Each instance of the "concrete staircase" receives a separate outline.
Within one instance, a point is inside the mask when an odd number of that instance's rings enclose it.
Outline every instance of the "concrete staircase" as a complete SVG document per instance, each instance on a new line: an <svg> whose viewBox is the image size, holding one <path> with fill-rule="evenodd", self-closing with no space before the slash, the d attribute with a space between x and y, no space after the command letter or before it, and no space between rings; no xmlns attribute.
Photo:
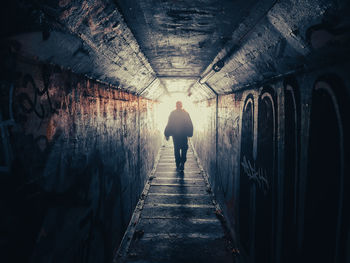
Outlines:
<svg viewBox="0 0 350 263"><path fill-rule="evenodd" d="M193 150L189 148L184 173L176 172L172 142L168 142L160 151L160 158L155 170L147 185L129 226L117 255L115 262L234 262L232 251L232 245L224 230L222 223L219 219L222 215L213 201L210 189L203 176L196 160Z"/></svg>

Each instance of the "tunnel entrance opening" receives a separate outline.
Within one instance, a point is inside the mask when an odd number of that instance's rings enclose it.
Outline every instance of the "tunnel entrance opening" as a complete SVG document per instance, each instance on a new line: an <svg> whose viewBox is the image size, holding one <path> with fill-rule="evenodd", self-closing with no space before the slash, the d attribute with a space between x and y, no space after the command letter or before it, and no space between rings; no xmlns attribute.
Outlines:
<svg viewBox="0 0 350 263"><path fill-rule="evenodd" d="M315 262L339 262L337 258L337 248L339 240L340 228L341 209L343 201L344 149L344 145L343 130L337 97L333 91L336 87L331 86L328 82L323 81L319 81L315 84L312 96L312 105L310 123L308 161L308 176L306 184L304 231L304 239L302 251L303 262L308 262L311 260Z"/></svg>
<svg viewBox="0 0 350 263"><path fill-rule="evenodd" d="M241 165L239 189L239 220L238 218L239 226L239 232L241 249L243 249L248 256L251 252L251 241L253 232L251 228L253 224L252 203L252 182L249 178L247 171L248 170L243 167L253 163L253 152L254 130L254 105L253 96L249 95L246 100L245 105L243 111L242 121L241 142L241 159L240 161Z"/></svg>
<svg viewBox="0 0 350 263"><path fill-rule="evenodd" d="M297 206L298 202L297 198L298 194L298 184L299 180L298 178L300 143L299 139L300 137L300 99L296 89L297 85L286 84L284 89L285 123L285 153L283 187L283 202L282 249L281 253L282 257L282 262L295 262L296 260L297 228Z"/></svg>
<svg viewBox="0 0 350 263"><path fill-rule="evenodd" d="M257 158L257 166L259 167L257 175L256 199L256 214L255 251L255 257L257 261L262 263L264 262L268 263L272 261L274 230L275 197L276 190L275 173L275 145L276 127L275 94L273 88L266 87L263 90L259 99L258 126L257 149L258 153Z"/></svg>

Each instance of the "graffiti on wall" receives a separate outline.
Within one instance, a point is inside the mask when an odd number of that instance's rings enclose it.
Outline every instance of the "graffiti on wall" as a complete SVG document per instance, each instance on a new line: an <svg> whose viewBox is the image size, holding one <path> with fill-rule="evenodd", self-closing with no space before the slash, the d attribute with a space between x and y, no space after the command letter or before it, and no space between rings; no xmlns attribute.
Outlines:
<svg viewBox="0 0 350 263"><path fill-rule="evenodd" d="M30 74L26 74L23 78L23 87L25 90L32 89L31 94L34 94L32 99L26 92L21 92L18 96L19 104L23 112L28 113L34 112L38 118L43 119L49 115L57 112L52 103L50 98L49 89L50 84L49 79L46 72L43 77L44 88L42 90L38 87L33 78ZM43 96L46 96L46 102L48 106L47 113L45 110L44 104L40 102Z"/></svg>
<svg viewBox="0 0 350 263"><path fill-rule="evenodd" d="M258 188L262 190L264 194L268 194L267 193L270 187L267 178L266 173L266 169L256 167L255 163L252 165L250 161L244 156L241 164L243 168L244 172L249 179L250 180L256 184Z"/></svg>
<svg viewBox="0 0 350 263"><path fill-rule="evenodd" d="M155 121L150 121L154 115L153 103L147 102L142 119L138 121L139 99L141 104L146 103L143 99L114 88L89 80L53 66L19 61L17 68L18 72L12 86L7 83L1 84L0 113L0 167L10 172L11 185L6 189L8 201L4 214L11 214L13 209L15 218L20 226L8 236L21 236L21 242L8 242L7 246L14 249L23 248L23 253L15 255L14 261L41 261L44 257L48 260L83 262L109 262L122 237L143 186L146 177L151 168L160 143L158 133L154 132ZM138 154L139 140L146 155ZM3 153L4 145L12 148ZM144 126L142 134L136 125ZM2 161L5 157L11 161ZM16 200L22 201L17 205ZM1 186L0 191L4 192Z"/></svg>

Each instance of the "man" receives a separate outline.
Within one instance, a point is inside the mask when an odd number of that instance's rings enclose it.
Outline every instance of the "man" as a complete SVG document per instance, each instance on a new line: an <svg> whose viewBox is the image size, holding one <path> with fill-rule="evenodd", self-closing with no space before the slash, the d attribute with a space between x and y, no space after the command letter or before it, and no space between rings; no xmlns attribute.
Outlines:
<svg viewBox="0 0 350 263"><path fill-rule="evenodd" d="M188 148L188 137L192 137L193 133L193 125L191 119L189 115L182 107L182 102L177 100L176 105L176 110L172 111L169 117L167 125L165 129L164 134L167 140L169 140L169 136L173 136L174 149L175 159L176 163L177 171L183 171L186 160L186 156Z"/></svg>

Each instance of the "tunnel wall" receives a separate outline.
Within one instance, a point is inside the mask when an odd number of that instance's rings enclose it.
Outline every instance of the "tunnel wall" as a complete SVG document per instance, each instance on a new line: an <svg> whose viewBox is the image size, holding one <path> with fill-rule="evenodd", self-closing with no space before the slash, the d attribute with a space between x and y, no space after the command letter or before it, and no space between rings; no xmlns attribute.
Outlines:
<svg viewBox="0 0 350 263"><path fill-rule="evenodd" d="M216 163L215 158L214 150L215 152L216 138L215 130L216 128L216 99L211 99L213 100L204 101L195 105L198 107L198 111L201 112L201 118L192 118L194 129L193 137L191 140L195 149L196 149L197 153L200 158L201 163L204 169L214 175L216 170ZM215 185L215 180L212 180L211 183ZM211 151L208 150L211 149Z"/></svg>
<svg viewBox="0 0 350 263"><path fill-rule="evenodd" d="M213 113L202 119L202 126L208 127L207 132L200 132L194 135L193 144L209 176L212 187L232 230L241 257L248 258L252 262L307 262L317 259L318 262L349 262L349 244L350 236L348 207L350 184L346 174L350 174L348 161L349 155L349 108L350 80L346 72L349 66L342 65L306 73L290 75L271 82L263 86L247 89L227 95L218 95L217 116ZM211 102L198 102L197 106L211 112L216 111L216 105ZM208 138L214 138L217 129L217 141ZM213 127L212 123L217 123L217 127ZM319 253L320 249L328 253Z"/></svg>
<svg viewBox="0 0 350 263"><path fill-rule="evenodd" d="M5 244L7 253L2 258L8 256L12 262L110 262L128 224L160 146L160 138L154 115L157 103L122 91L114 87L97 82L58 67L18 57L12 61L12 68L3 69L1 73L1 91L0 124L1 132L0 149L1 211L9 216L1 219L1 242Z"/></svg>

